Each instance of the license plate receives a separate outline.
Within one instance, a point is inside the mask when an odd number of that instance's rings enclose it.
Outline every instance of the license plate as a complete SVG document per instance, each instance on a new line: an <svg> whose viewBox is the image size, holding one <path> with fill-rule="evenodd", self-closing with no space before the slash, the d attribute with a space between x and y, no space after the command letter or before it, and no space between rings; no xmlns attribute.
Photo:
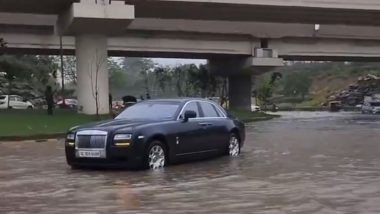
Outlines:
<svg viewBox="0 0 380 214"><path fill-rule="evenodd" d="M101 152L99 151L78 151L78 156L84 158L100 158L101 156Z"/></svg>

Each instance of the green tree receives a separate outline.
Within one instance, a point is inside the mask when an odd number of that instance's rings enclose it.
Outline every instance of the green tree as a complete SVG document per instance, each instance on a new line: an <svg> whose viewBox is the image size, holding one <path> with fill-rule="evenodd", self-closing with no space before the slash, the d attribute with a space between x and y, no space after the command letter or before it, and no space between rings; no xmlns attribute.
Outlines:
<svg viewBox="0 0 380 214"><path fill-rule="evenodd" d="M221 81L218 80L216 76L211 74L207 66L208 65L201 65L200 64L199 69L194 65L193 65L189 72L190 74L190 80L193 84L195 89L195 91L199 91L201 97L215 96L217 91L217 90L221 84Z"/></svg>
<svg viewBox="0 0 380 214"><path fill-rule="evenodd" d="M154 76L154 71L155 63L151 59L143 58L139 58L130 57L122 59L121 66L127 74L128 79L127 82L127 86L120 90L122 90L129 94L133 94L137 95L144 91L146 93L150 92L150 88L153 87L154 81L153 82Z"/></svg>
<svg viewBox="0 0 380 214"><path fill-rule="evenodd" d="M77 82L77 76L76 61L76 57L74 56L65 56L63 57L64 67L64 72L65 80L69 81L67 82L72 82L75 86Z"/></svg>
<svg viewBox="0 0 380 214"><path fill-rule="evenodd" d="M167 66L168 67L156 67L154 70L154 72L156 76L156 80L158 83L159 88L161 89L162 93L165 93L169 88L170 90L170 84L172 80L171 68Z"/></svg>
<svg viewBox="0 0 380 214"><path fill-rule="evenodd" d="M188 65L184 65L176 66L173 70L173 80L177 94L177 96L181 97L184 96L188 97L191 96L197 96L196 93L197 86L196 79L195 79L191 77L196 76L193 74L199 74L199 70L197 66L193 64L186 64Z"/></svg>
<svg viewBox="0 0 380 214"><path fill-rule="evenodd" d="M2 55L0 58L0 71L3 75L7 82L7 93L10 94L15 93L23 96L27 98L32 98L40 96L43 96L46 85L54 86L55 82L55 77L57 69L57 65L53 61L51 57L45 56L40 56L24 55L18 56L12 55Z"/></svg>
<svg viewBox="0 0 380 214"><path fill-rule="evenodd" d="M77 85L77 74L76 61L76 57L74 56L63 56L63 65L65 82L69 84ZM60 66L61 61L60 56L49 56L58 67L59 71L60 70ZM61 70L59 73L62 74Z"/></svg>
<svg viewBox="0 0 380 214"><path fill-rule="evenodd" d="M3 55L4 56L0 56L0 73L4 73L4 78L6 79L8 84L7 91L10 96L13 92L12 91L13 84L16 79L25 79L27 78L27 74L25 71L27 70L27 66L20 61L17 57L13 56ZM8 98L8 105L9 107L9 102L10 100Z"/></svg>
<svg viewBox="0 0 380 214"><path fill-rule="evenodd" d="M284 95L289 96L301 96L303 100L307 94L308 95L312 80L311 79L309 74L305 71L306 72L295 72L287 75L284 79L284 86L283 91Z"/></svg>
<svg viewBox="0 0 380 214"><path fill-rule="evenodd" d="M270 100L270 99L273 95L274 89L276 86L277 81L282 78L282 74L278 72L274 72L266 75L262 75L258 80L258 81L255 93L256 93L257 98L261 101L262 104L264 104L264 108L267 109L267 105L269 104Z"/></svg>
<svg viewBox="0 0 380 214"><path fill-rule="evenodd" d="M111 59L108 59L108 63L109 77L110 89L111 93L118 97L123 97L121 96L126 95L119 92L121 91L128 86L128 77L129 79L127 72L123 69L119 63Z"/></svg>
<svg viewBox="0 0 380 214"><path fill-rule="evenodd" d="M265 109L267 109L267 105L269 102L269 98L271 98L273 94L273 87L270 83L270 80L267 78L263 78L259 80L258 83L256 90L256 95L257 97L265 107Z"/></svg>

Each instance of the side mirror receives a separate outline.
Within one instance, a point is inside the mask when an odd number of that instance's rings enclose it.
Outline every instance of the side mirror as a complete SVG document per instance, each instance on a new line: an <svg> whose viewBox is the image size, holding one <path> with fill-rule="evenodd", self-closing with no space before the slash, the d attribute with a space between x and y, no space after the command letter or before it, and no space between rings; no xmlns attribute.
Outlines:
<svg viewBox="0 0 380 214"><path fill-rule="evenodd" d="M191 118L196 118L197 116L196 112L194 111L189 110L185 112L184 115L184 122L186 122Z"/></svg>

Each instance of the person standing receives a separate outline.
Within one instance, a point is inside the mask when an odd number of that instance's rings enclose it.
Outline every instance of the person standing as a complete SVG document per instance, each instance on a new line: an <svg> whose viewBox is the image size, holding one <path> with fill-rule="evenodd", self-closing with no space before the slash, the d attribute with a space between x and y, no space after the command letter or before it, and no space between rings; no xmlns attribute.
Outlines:
<svg viewBox="0 0 380 214"><path fill-rule="evenodd" d="M113 98L111 93L109 93L109 111L112 112L112 106Z"/></svg>
<svg viewBox="0 0 380 214"><path fill-rule="evenodd" d="M52 87L51 86L47 86L46 89L45 93L45 97L47 105L47 111L48 115L53 115L54 100L53 95Z"/></svg>

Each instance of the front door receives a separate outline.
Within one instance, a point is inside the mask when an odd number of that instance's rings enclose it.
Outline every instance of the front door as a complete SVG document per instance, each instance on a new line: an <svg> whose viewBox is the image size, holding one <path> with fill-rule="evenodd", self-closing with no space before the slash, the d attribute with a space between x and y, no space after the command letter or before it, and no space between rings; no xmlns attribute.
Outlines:
<svg viewBox="0 0 380 214"><path fill-rule="evenodd" d="M15 96L15 105L16 107L14 108L21 109L27 109L27 103L23 101L23 98L19 96Z"/></svg>
<svg viewBox="0 0 380 214"><path fill-rule="evenodd" d="M205 148L202 147L204 140L205 134L204 130L206 126L203 126L199 120L200 113L198 105L196 101L191 102L187 103L182 112L179 118L178 127L178 133L176 137L177 155L181 156L190 155L200 152ZM183 120L185 112L190 110L196 112L197 116L196 118L192 118L185 122Z"/></svg>
<svg viewBox="0 0 380 214"><path fill-rule="evenodd" d="M9 108L16 109L20 108L18 106L18 104L16 100L16 96L12 95L11 95L7 98L9 98Z"/></svg>

